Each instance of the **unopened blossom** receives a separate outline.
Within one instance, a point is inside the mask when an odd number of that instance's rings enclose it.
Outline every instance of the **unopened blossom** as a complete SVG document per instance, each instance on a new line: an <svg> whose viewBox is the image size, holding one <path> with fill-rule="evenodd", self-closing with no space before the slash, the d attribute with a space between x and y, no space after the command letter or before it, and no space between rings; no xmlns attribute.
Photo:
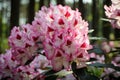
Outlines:
<svg viewBox="0 0 120 80"><path fill-rule="evenodd" d="M110 19L111 25L112 23L113 28L117 28L120 29L120 0L112 0L112 3L110 7L109 5L109 7L105 5L104 7L106 11L105 12L106 16Z"/></svg>
<svg viewBox="0 0 120 80"><path fill-rule="evenodd" d="M81 62L88 60L89 58L87 50L88 50L89 46L88 31L88 23L86 21L82 20L81 13L77 10L73 10L69 7L67 6L63 6L59 5L57 6L50 6L49 8L45 7L41 7L43 8L38 12L37 12L34 20L32 24L33 26L38 28L41 36L40 36L44 46L45 54L48 60L50 60L52 65L55 71L56 70L61 70L63 67L68 69L70 64L70 62L74 61Z"/></svg>

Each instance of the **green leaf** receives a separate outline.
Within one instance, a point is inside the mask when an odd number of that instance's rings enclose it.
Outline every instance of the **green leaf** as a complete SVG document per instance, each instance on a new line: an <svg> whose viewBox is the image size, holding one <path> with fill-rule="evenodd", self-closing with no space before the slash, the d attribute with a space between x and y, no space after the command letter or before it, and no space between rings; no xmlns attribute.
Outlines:
<svg viewBox="0 0 120 80"><path fill-rule="evenodd" d="M77 69L77 66L75 62L73 62L71 66L72 66L72 68L73 72L76 77L77 80L101 80L99 78L95 76L90 74L87 72L87 68L85 67Z"/></svg>
<svg viewBox="0 0 120 80"><path fill-rule="evenodd" d="M46 80L50 80L48 79L52 80L50 79L54 80L54 78L57 79L55 78L60 78L64 77L69 74L70 74L74 73L71 71L63 70L59 71L55 71L51 69L51 70L48 71L43 73L44 76L45 74Z"/></svg>
<svg viewBox="0 0 120 80"><path fill-rule="evenodd" d="M86 79L84 80L101 80L99 78L93 75L87 74Z"/></svg>
<svg viewBox="0 0 120 80"><path fill-rule="evenodd" d="M44 73L45 76L45 80L56 80L58 76L59 75L55 75L56 72L57 74L57 72L51 69L51 70L48 71Z"/></svg>
<svg viewBox="0 0 120 80"><path fill-rule="evenodd" d="M89 37L90 40L106 40L106 38L100 37Z"/></svg>
<svg viewBox="0 0 120 80"><path fill-rule="evenodd" d="M103 72L103 68L99 68L91 66L91 68L89 65L88 70L88 72L92 75L99 77L101 77L101 76Z"/></svg>
<svg viewBox="0 0 120 80"><path fill-rule="evenodd" d="M90 58L89 62L90 61L96 61L98 59L94 58Z"/></svg>
<svg viewBox="0 0 120 80"><path fill-rule="evenodd" d="M70 74L74 73L72 71L62 70L54 74L57 75L58 75L59 78L64 77L69 74Z"/></svg>
<svg viewBox="0 0 120 80"><path fill-rule="evenodd" d="M110 19L102 18L101 19L101 20L109 22L112 21Z"/></svg>
<svg viewBox="0 0 120 80"><path fill-rule="evenodd" d="M57 77L57 75L53 75L45 77L45 80L57 80L58 75Z"/></svg>
<svg viewBox="0 0 120 80"><path fill-rule="evenodd" d="M91 33L95 30L93 29L91 29L87 32L90 33Z"/></svg>
<svg viewBox="0 0 120 80"><path fill-rule="evenodd" d="M45 76L54 75L56 72L57 74L57 72L51 69L52 70L50 70L46 72L45 71Z"/></svg>
<svg viewBox="0 0 120 80"><path fill-rule="evenodd" d="M84 76L85 77L86 76L85 69L87 68L83 68L77 69L77 67L76 62L72 62L71 68L72 66L73 73L76 77L77 80L85 80Z"/></svg>
<svg viewBox="0 0 120 80"><path fill-rule="evenodd" d="M106 68L112 68L118 71L120 71L120 67L116 66L112 65L114 64L109 64L97 63L91 63L93 64L88 64L88 66L91 66L103 68L105 67Z"/></svg>
<svg viewBox="0 0 120 80"><path fill-rule="evenodd" d="M93 49L88 50L88 53L95 53L99 55L102 55L104 53L102 49L98 47L95 47L94 45Z"/></svg>

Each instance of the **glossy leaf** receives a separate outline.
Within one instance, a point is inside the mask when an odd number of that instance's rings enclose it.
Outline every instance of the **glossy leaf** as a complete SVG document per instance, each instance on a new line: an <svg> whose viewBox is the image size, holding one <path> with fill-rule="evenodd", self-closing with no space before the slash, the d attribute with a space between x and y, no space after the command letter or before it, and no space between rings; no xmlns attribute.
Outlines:
<svg viewBox="0 0 120 80"><path fill-rule="evenodd" d="M118 71L120 71L120 67L116 66L112 65L114 64L109 64L97 63L94 63L90 64L87 66L91 66L103 68L105 67L106 68L112 68Z"/></svg>
<svg viewBox="0 0 120 80"><path fill-rule="evenodd" d="M75 62L74 63L73 61L72 66L73 73L77 80L101 80L99 78L95 76L90 74L87 72L87 68L85 67L77 69L77 66Z"/></svg>

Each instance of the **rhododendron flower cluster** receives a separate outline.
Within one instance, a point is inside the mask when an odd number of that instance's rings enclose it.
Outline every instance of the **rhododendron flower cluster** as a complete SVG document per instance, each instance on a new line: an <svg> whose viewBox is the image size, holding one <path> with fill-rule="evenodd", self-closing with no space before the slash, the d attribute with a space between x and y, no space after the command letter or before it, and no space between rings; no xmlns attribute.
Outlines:
<svg viewBox="0 0 120 80"><path fill-rule="evenodd" d="M107 17L110 18L110 21L114 28L116 28L120 29L120 0L110 0L112 1L112 5L108 7L109 6L104 5L106 6L104 7L106 11L105 12Z"/></svg>
<svg viewBox="0 0 120 80"><path fill-rule="evenodd" d="M86 21L82 20L81 13L77 10L75 11L70 8L71 7L58 5L59 6L50 6L50 8L42 7L42 9L37 13L36 14L34 21L30 24L22 25L18 27L15 26L11 31L11 35L9 37L9 45L11 48L4 54L0 55L0 79L5 79L9 78L13 80L29 80L33 79L37 76L41 75L42 71L42 69L46 68L48 66L52 66L53 69L57 71L62 69L62 68L66 69L70 69L70 64L74 61L78 63L76 64L85 63L85 61L89 60L89 56L87 51L89 48L88 28L88 24ZM40 49L43 48L43 54L37 54L39 49ZM43 56L44 54L45 52L45 56Z"/></svg>
<svg viewBox="0 0 120 80"><path fill-rule="evenodd" d="M39 77L41 78L42 69L43 69L49 65L49 61L47 60L45 56L39 55L37 54L37 50L38 48L42 48L41 44L37 44L38 41L41 41L39 36L40 36L34 29L35 27L29 24L25 24L27 25L23 25L18 27L14 27L11 32L11 34L9 38L9 44L11 48L4 54L0 55L0 79L4 79L21 80L31 80L35 78L36 76L40 75Z"/></svg>
<svg viewBox="0 0 120 80"><path fill-rule="evenodd" d="M64 7L60 5L56 6L50 6L50 8L43 7L42 10L37 13L36 12L35 21L34 19L33 23L36 27L40 27L38 29L40 30L41 40L42 40L45 52L45 54L48 60L50 60L52 65L55 70L60 70L63 68L61 67L68 68L71 61L76 61L74 60L81 61L85 61L89 59L89 57L87 51L89 47L88 32L88 23L83 20L82 20L80 12L78 12L78 10L75 11L70 8L71 7L66 6Z"/></svg>
<svg viewBox="0 0 120 80"><path fill-rule="evenodd" d="M18 62L12 59L12 56L11 49L9 50L4 54L1 54L0 57L0 80L2 78L9 77L13 77L12 72L13 74L14 69L18 64Z"/></svg>
<svg viewBox="0 0 120 80"><path fill-rule="evenodd" d="M39 55L37 55L33 61L28 65L21 65L18 61L13 58L12 49L8 50L7 51L5 54L1 54L0 57L0 79L9 80L9 79L12 80L31 80L35 78L36 76L40 75L39 78L42 78L42 75L39 73L42 73L42 69L46 67L47 65L48 67L48 61L45 56Z"/></svg>
<svg viewBox="0 0 120 80"><path fill-rule="evenodd" d="M17 60L22 64L23 64L30 58L34 55L35 55L35 51L37 50L38 46L36 45L36 41L39 40L39 35L35 33L32 29L32 25L28 24L27 25L23 25L18 27L14 27L11 32L11 34L9 38L9 44L11 48L12 46L12 50L15 51L11 53L13 53L13 58Z"/></svg>

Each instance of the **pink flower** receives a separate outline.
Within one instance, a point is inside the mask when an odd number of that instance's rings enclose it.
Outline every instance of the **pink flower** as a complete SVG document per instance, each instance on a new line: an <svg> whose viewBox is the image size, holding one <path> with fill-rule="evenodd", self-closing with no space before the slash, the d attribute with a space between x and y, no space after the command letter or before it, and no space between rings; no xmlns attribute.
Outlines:
<svg viewBox="0 0 120 80"><path fill-rule="evenodd" d="M12 48L13 52L11 53L13 54L15 59L17 60L22 64L23 64L30 58L35 55L36 50L40 47L37 43L36 45L36 42L40 41L40 37L39 36L41 35L37 34L40 32L36 31L36 29L33 29L33 26L29 24L25 24L27 25L23 25L18 27L14 27L11 32L11 34L9 38L9 44Z"/></svg>
<svg viewBox="0 0 120 80"><path fill-rule="evenodd" d="M24 80L28 79L29 80L34 79L37 75L40 79L42 75L40 74L45 71L42 69L46 69L44 68L49 67L49 62L46 58L45 56L40 55L36 56L34 60L28 65L21 65L14 57L14 55L12 55L12 49L8 50L7 51L5 54L1 54L0 57L0 79L8 77L9 79L10 80Z"/></svg>
<svg viewBox="0 0 120 80"><path fill-rule="evenodd" d="M105 80L110 80L109 74L110 75L111 75L115 77L116 78L118 78L120 76L120 72L115 70L111 68L104 68L104 72L102 74L102 78L103 76Z"/></svg>
<svg viewBox="0 0 120 80"><path fill-rule="evenodd" d="M111 0L113 5L117 8L120 9L120 0Z"/></svg>
<svg viewBox="0 0 120 80"><path fill-rule="evenodd" d="M37 71L34 70L36 69L30 66L19 66L18 69L17 67L15 71L14 69L14 77L11 78L15 80L17 79L18 80L27 80L25 79L29 80L33 79L35 77L39 74Z"/></svg>
<svg viewBox="0 0 120 80"><path fill-rule="evenodd" d="M88 23L83 20L82 21L81 15L82 14L78 12L78 10L75 11L70 8L71 7L65 6L57 5L59 6L50 6L50 8L42 7L42 10L37 13L36 12L35 20L33 22L34 27L37 27L39 30L42 43L43 42L46 58L51 61L52 65L55 70L59 70L63 68L61 67L68 68L70 64L70 62L77 60L81 61L85 61L89 59L89 57L87 51L89 49L89 45L88 32Z"/></svg>
<svg viewBox="0 0 120 80"><path fill-rule="evenodd" d="M12 52L11 48L10 50L6 50L8 51L4 54L1 54L0 57L0 79L3 78L9 77L13 77L13 74L14 70L19 64L13 57L11 50Z"/></svg>
<svg viewBox="0 0 120 80"><path fill-rule="evenodd" d="M96 53L90 53L89 57L90 55L90 58L96 58L97 54L96 56Z"/></svg>
<svg viewBox="0 0 120 80"><path fill-rule="evenodd" d="M105 41L103 42L102 42L101 46L102 50L106 53L109 53L111 50L111 48L109 44L107 44L109 43Z"/></svg>
<svg viewBox="0 0 120 80"><path fill-rule="evenodd" d="M113 27L113 28L117 28L120 29L120 1L118 0L112 0L112 5L108 7L105 5L104 7L106 11L105 12L106 16L111 19L110 20L110 21Z"/></svg>
<svg viewBox="0 0 120 80"><path fill-rule="evenodd" d="M120 66L119 61L120 63L120 55L119 54L117 55L113 58L112 63L116 66Z"/></svg>
<svg viewBox="0 0 120 80"><path fill-rule="evenodd" d="M117 4L120 3L120 0L111 0L113 4Z"/></svg>
<svg viewBox="0 0 120 80"><path fill-rule="evenodd" d="M40 69L45 69L47 67L52 67L49 65L50 63L45 56L41 55L37 55L34 60L30 63L30 66L35 68L39 70Z"/></svg>
<svg viewBox="0 0 120 80"><path fill-rule="evenodd" d="M29 65L23 66L22 65L15 69L14 72L14 77L15 75L14 79L18 79L27 80L25 79L31 80L37 77L38 78L39 76L39 79L42 75L40 74L45 71L42 69L46 69L44 68L49 67L49 62L46 58L45 56L39 55L35 57L35 58Z"/></svg>

